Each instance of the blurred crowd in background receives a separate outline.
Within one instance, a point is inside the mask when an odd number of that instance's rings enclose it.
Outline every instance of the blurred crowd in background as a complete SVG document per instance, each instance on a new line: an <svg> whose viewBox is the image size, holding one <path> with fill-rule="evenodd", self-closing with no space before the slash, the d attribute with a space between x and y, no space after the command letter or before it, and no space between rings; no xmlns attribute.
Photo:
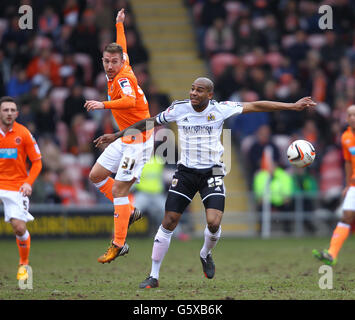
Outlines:
<svg viewBox="0 0 355 320"><path fill-rule="evenodd" d="M279 190L282 195L282 186L293 184L286 193L285 200L299 191L304 191L321 195L324 206L334 209L338 205L344 184L343 158L340 143L340 137L346 127L346 108L355 103L355 1L347 0L328 1L260 0L244 1L222 0L187 0L186 4L190 7L197 35L200 56L207 59L216 87L216 100L252 101L259 100L272 100L288 102L294 102L305 96L310 96L319 104L315 109L304 112L287 112L248 114L231 119L228 124L233 130L233 135L239 147L244 164L248 169L248 180L250 188L258 194L265 153L271 154L275 167L292 178L279 183ZM315 147L317 154L315 161L308 170L290 168L286 155L287 146L296 139L304 139L310 141ZM318 12L320 5L330 5L332 10L332 29L321 30L318 22L324 13ZM281 201L284 206L287 201Z"/></svg>
<svg viewBox="0 0 355 320"><path fill-rule="evenodd" d="M107 83L102 64L102 52L105 45L116 40L115 18L121 8L126 8L125 31L130 61L136 76L149 102L152 117L171 104L169 96L158 91L149 74L148 66L149 54L143 44L129 2L125 0L53 0L49 1L35 0L14 1L1 1L2 7L0 15L0 96L9 95L17 99L21 111L17 121L27 126L38 141L43 157L44 167L34 186L32 203L42 203L83 204L87 205L108 202L92 185L88 180L88 173L102 150L95 149L92 140L102 134L113 132L118 129L108 109L88 113L84 107L85 100L107 100ZM30 5L33 10L33 30L21 30L18 21L21 16L18 11L21 5Z"/></svg>
<svg viewBox="0 0 355 320"><path fill-rule="evenodd" d="M346 126L346 108L355 102L355 2L348 0L327 1L261 0L242 1L222 0L183 0L189 11L196 31L197 54L205 60L215 84L216 100L252 101L257 100L271 100L294 102L304 96L311 96L318 104L316 109L301 113L295 112L260 113L239 116L228 121L247 173L249 188L257 193L260 186L256 186L266 153L273 157L275 167L292 176L292 192L305 191L322 194L325 206L336 207L344 182L343 161L340 145L340 137ZM113 132L116 128L109 111L86 112L83 107L85 99L107 100L106 80L101 63L102 49L107 43L115 41L115 18L119 8L126 8L125 29L130 60L137 78L149 101L151 116L156 115L170 104L170 97L160 91L151 80L148 65L149 55L142 41L128 0L24 0L18 1L4 0L0 14L0 94L16 97L20 107L19 122L27 126L38 140L43 155L44 169L35 186L32 202L54 202L68 204L106 202L88 181L86 176L101 151L93 148L92 139L104 133ZM313 144L317 152L316 162L307 170L298 171L290 168L286 156L286 148L294 139L306 139ZM18 23L18 7L26 4L31 5L35 13L33 30L20 30ZM318 7L323 4L331 5L333 12L333 30L320 30Z"/></svg>

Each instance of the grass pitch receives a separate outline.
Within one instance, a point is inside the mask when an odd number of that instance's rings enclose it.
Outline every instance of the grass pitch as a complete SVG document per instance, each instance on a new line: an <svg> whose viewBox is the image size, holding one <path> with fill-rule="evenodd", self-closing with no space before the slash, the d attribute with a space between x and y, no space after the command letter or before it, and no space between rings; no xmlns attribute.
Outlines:
<svg viewBox="0 0 355 320"><path fill-rule="evenodd" d="M142 300L208 300L233 299L238 300L285 299L355 299L355 254L355 241L353 237L347 240L340 254L338 264L333 269L333 289L319 289L319 280L323 274L319 273L320 262L313 258L311 252L313 248L323 249L328 246L329 238L284 238L267 240L255 239L238 239L222 238L212 254L216 265L215 279L209 280L204 277L199 258L199 252L202 245L202 239L194 239L183 243L173 238L161 268L159 288L144 290L138 288L139 283L149 274L151 263L152 238L146 239L127 239L131 249L128 255L118 258L109 264L102 265L97 262L97 257L107 249L110 239L40 240L33 239L30 260L33 271L33 290L21 290L16 279L18 256L15 240L0 240L0 299L13 300L41 299L46 300L83 300L88 299L101 300L105 299Z"/></svg>

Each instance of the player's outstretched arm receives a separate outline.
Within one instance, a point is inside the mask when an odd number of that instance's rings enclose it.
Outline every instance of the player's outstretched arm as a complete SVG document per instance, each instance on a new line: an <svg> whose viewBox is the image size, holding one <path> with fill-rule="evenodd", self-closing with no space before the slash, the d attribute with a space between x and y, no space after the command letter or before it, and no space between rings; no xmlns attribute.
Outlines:
<svg viewBox="0 0 355 320"><path fill-rule="evenodd" d="M123 52L127 54L127 48L126 39L124 31L124 27L123 23L125 19L124 7L118 13L116 17L116 43L118 44L122 47L123 51Z"/></svg>
<svg viewBox="0 0 355 320"><path fill-rule="evenodd" d="M155 128L153 127L160 124L156 121L156 117L150 117L152 118L147 118L140 121L132 125L121 131L111 134L105 134L99 137L93 141L95 145L95 147L100 147L107 144L111 143L121 137L129 135L133 135L137 133L136 131L138 131L143 132Z"/></svg>
<svg viewBox="0 0 355 320"><path fill-rule="evenodd" d="M288 110L301 111L307 108L316 106L316 104L311 97L304 97L294 103L287 103L272 101L263 101L247 102L243 102L243 113L258 112L271 112L275 111Z"/></svg>

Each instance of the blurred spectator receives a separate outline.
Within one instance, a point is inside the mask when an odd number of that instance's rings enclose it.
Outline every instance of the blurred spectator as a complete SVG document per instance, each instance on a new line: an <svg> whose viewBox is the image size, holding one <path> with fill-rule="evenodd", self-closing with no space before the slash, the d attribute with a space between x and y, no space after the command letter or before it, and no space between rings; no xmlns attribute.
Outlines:
<svg viewBox="0 0 355 320"><path fill-rule="evenodd" d="M221 76L217 80L215 86L218 95L220 100L224 101L230 99L231 95L235 92L239 91L244 88L249 87L249 80L247 76L247 67L243 64L239 64L227 67Z"/></svg>
<svg viewBox="0 0 355 320"><path fill-rule="evenodd" d="M159 91L158 87L152 82L149 85L147 92L147 96L146 97L149 103L150 109L153 109L151 105L152 101L157 104L157 106L156 110L151 110L151 115L157 114L165 110L171 104L171 100L168 94Z"/></svg>
<svg viewBox="0 0 355 320"><path fill-rule="evenodd" d="M36 114L36 126L38 135L41 136L48 134L54 139L55 133L56 121L57 123L56 113L53 106L51 104L51 100L47 97L46 97L41 101L40 108L35 114Z"/></svg>
<svg viewBox="0 0 355 320"><path fill-rule="evenodd" d="M55 141L51 135L45 134L40 137L38 141L41 152L42 153L43 165L50 170L56 172L61 168L61 151L59 147L55 142Z"/></svg>
<svg viewBox="0 0 355 320"><path fill-rule="evenodd" d="M95 12L91 9L86 9L83 13L80 22L74 29L69 39L69 42L74 51L88 54L92 58L94 75L96 75L102 68L101 53L99 49L99 31L95 24Z"/></svg>
<svg viewBox="0 0 355 320"><path fill-rule="evenodd" d="M82 67L75 62L75 59L73 54L68 52L63 54L63 60L59 70L59 73L61 77L62 85L70 88L74 86L75 82L84 83L84 71Z"/></svg>
<svg viewBox="0 0 355 320"><path fill-rule="evenodd" d="M234 135L239 142L248 136L253 134L257 131L260 126L265 125L269 125L270 121L269 117L270 117L269 113L263 112L259 112L255 113L251 113L243 114L239 116L230 119L229 123L232 129ZM256 101L260 98L252 91L242 91L240 96L237 94L230 97L230 100L235 101L242 101L246 102L251 101Z"/></svg>
<svg viewBox="0 0 355 320"><path fill-rule="evenodd" d="M15 67L14 70L13 74L8 83L7 88L7 95L14 97L14 98L25 94L29 92L31 88L31 83L28 79L27 77L26 70L22 69L18 67Z"/></svg>
<svg viewBox="0 0 355 320"><path fill-rule="evenodd" d="M60 35L58 40L54 42L54 46L56 50L61 53L71 52L73 51L73 47L71 43L70 44L70 39L73 31L73 27L70 25L62 25L60 29Z"/></svg>
<svg viewBox="0 0 355 320"><path fill-rule="evenodd" d="M253 189L260 213L262 210L262 204L264 195L269 191L272 212L283 212L288 213L292 211L292 199L294 195L292 176L288 172L278 165L272 165L271 170L262 169L256 172L253 181ZM284 231L288 233L291 232L291 227L292 219L286 218L281 220Z"/></svg>
<svg viewBox="0 0 355 320"><path fill-rule="evenodd" d="M222 18L218 18L214 20L213 25L208 28L205 37L205 47L207 56L212 56L218 53L227 53L232 52L234 47L234 43L233 34L231 28L226 24Z"/></svg>
<svg viewBox="0 0 355 320"><path fill-rule="evenodd" d="M50 6L46 6L42 14L40 16L38 22L38 28L39 34L50 37L54 40L56 41L59 35L60 31L60 24L59 17L52 7Z"/></svg>
<svg viewBox="0 0 355 320"><path fill-rule="evenodd" d="M18 122L21 124L22 124L27 127L32 134L36 136L37 132L36 131L35 116L32 112L31 108L29 104L23 103L20 107L20 111L19 115L16 120Z"/></svg>
<svg viewBox="0 0 355 320"><path fill-rule="evenodd" d="M148 52L145 48L140 41L138 41L137 35L135 31L133 30L127 30L126 33L127 51L129 56L130 62L134 65L142 64L146 64L148 62L149 56Z"/></svg>
<svg viewBox="0 0 355 320"><path fill-rule="evenodd" d="M289 47L286 51L288 57L290 57L292 63L296 68L299 67L299 62L305 59L307 54L307 51L310 50L310 46L307 42L307 37L306 33L302 30L298 30L295 35L295 43Z"/></svg>
<svg viewBox="0 0 355 320"><path fill-rule="evenodd" d="M63 13L64 20L64 24L67 24L71 26L76 26L78 22L79 18L79 6L77 0L66 0L65 3L62 13Z"/></svg>
<svg viewBox="0 0 355 320"><path fill-rule="evenodd" d="M55 183L57 179L57 176L55 172L45 167L41 170L41 174L38 178L33 186L33 191L31 197L31 202L36 203L56 204L61 203L61 198L57 194L55 188Z"/></svg>
<svg viewBox="0 0 355 320"><path fill-rule="evenodd" d="M153 155L150 160L150 161L145 164L143 168L139 183L135 185L135 206L145 213L151 217L154 227L154 229L158 228L164 216L165 209L165 203L166 197L164 193L164 186L163 179L164 163L163 159L156 155Z"/></svg>
<svg viewBox="0 0 355 320"><path fill-rule="evenodd" d="M312 221L313 213L316 208L315 204L318 196L319 188L318 183L314 175L310 173L310 168L299 168L293 167L293 174L292 174L295 199L294 208L296 210L302 210L305 214L303 222L305 228L307 232L314 233L316 230L316 228Z"/></svg>
<svg viewBox="0 0 355 320"><path fill-rule="evenodd" d="M78 195L77 189L73 186L73 182L70 175L69 175L67 170L65 169L61 169L58 174L58 179L55 183L55 190L56 194L60 197L62 206L63 205L70 205L79 204Z"/></svg>
<svg viewBox="0 0 355 320"><path fill-rule="evenodd" d="M71 122L75 115L79 114L83 114L86 118L89 117L89 116L84 107L83 107L85 103L86 100L83 94L83 87L79 83L75 83L71 88L71 90L69 95L64 101L62 119L62 121L66 123L67 127L71 125Z"/></svg>
<svg viewBox="0 0 355 320"><path fill-rule="evenodd" d="M248 166L249 170L249 181L253 181L252 180L256 172L261 169L261 163L266 146L271 150L274 163L278 163L280 159L280 154L277 146L272 142L271 137L271 130L270 126L266 125L261 125L254 136L254 140L250 147L248 152L246 156L247 161L246 162Z"/></svg>
<svg viewBox="0 0 355 320"><path fill-rule="evenodd" d="M82 114L77 114L72 118L71 125L69 130L68 143L68 152L76 156L82 153L92 153L92 144L91 137L85 136L85 116Z"/></svg>
<svg viewBox="0 0 355 320"><path fill-rule="evenodd" d="M246 53L251 51L258 43L258 35L251 23L248 17L242 17L234 23L232 27L234 35L234 42L236 45L236 52L238 55L242 55Z"/></svg>
<svg viewBox="0 0 355 320"><path fill-rule="evenodd" d="M61 81L59 71L59 65L53 56L50 48L46 47L40 49L39 54L32 59L27 68L27 76L40 86L39 95L41 98L46 95L51 86L60 85Z"/></svg>

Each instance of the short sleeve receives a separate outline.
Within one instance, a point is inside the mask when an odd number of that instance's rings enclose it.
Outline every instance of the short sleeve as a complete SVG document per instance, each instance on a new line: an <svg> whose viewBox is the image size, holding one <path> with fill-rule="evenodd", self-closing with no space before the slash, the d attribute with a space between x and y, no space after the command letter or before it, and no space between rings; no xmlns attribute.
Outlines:
<svg viewBox="0 0 355 320"><path fill-rule="evenodd" d="M34 161L41 159L41 153L37 143L35 139L29 131L25 133L25 150L31 162Z"/></svg>
<svg viewBox="0 0 355 320"><path fill-rule="evenodd" d="M241 102L225 101L221 101L223 102L219 102L219 105L221 112L222 110L223 118L226 119L234 115L236 115L241 114L243 110L243 106Z"/></svg>
<svg viewBox="0 0 355 320"><path fill-rule="evenodd" d="M173 102L173 104L164 111L160 113L156 116L156 121L160 124L165 124L167 123L176 121L177 119L178 114L176 109Z"/></svg>

